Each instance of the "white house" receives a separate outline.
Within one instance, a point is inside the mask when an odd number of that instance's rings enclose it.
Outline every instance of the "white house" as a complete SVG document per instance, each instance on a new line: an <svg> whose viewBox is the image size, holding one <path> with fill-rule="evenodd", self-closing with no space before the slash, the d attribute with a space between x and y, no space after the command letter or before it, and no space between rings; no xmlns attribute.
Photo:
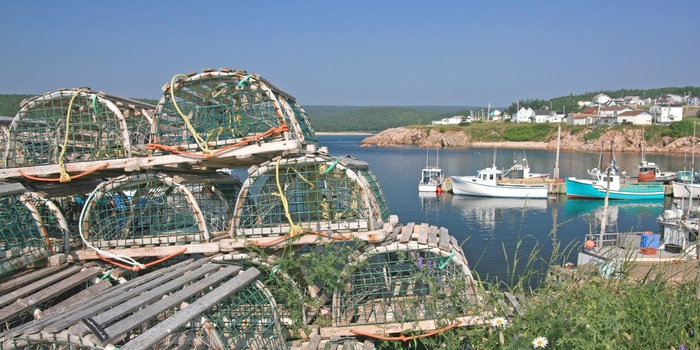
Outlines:
<svg viewBox="0 0 700 350"><path fill-rule="evenodd" d="M564 121L565 115L562 111L552 111L550 115L549 122L550 123L561 123L563 119Z"/></svg>
<svg viewBox="0 0 700 350"><path fill-rule="evenodd" d="M537 123L548 123L552 115L551 111L547 110L534 110L534 122Z"/></svg>
<svg viewBox="0 0 700 350"><path fill-rule="evenodd" d="M535 112L531 109L533 108L527 108L521 107L517 112L514 119L511 121L518 123L531 123L535 115Z"/></svg>
<svg viewBox="0 0 700 350"><path fill-rule="evenodd" d="M444 118L439 120L435 120L430 123L433 125L456 125L461 123L463 119L463 116L452 116L454 117Z"/></svg>
<svg viewBox="0 0 700 350"><path fill-rule="evenodd" d="M670 123L676 121L681 121L683 116L683 107L663 106L659 105L655 105L650 108L649 113L653 116L655 123Z"/></svg>
<svg viewBox="0 0 700 350"><path fill-rule="evenodd" d="M611 97L605 94L598 94L592 98L592 102L597 105L603 106L608 104L611 100Z"/></svg>
<svg viewBox="0 0 700 350"><path fill-rule="evenodd" d="M641 110L633 110L631 111L627 111L617 114L617 122L620 124L624 124L631 123L635 125L652 125L652 115L645 111Z"/></svg>
<svg viewBox="0 0 700 350"><path fill-rule="evenodd" d="M569 113L566 117L566 124L569 125L589 125L593 123L593 118L591 114L581 113Z"/></svg>

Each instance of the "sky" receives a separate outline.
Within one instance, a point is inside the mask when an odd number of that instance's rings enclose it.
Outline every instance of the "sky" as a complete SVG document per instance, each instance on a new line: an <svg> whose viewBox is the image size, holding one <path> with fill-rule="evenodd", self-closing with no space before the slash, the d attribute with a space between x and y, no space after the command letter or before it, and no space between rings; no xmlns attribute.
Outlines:
<svg viewBox="0 0 700 350"><path fill-rule="evenodd" d="M160 99L163 86L175 75L209 68L235 68L258 74L294 97L300 105L393 106L507 106L520 100L541 99L605 90L700 86L700 0L575 1L455 1L373 0L201 1L63 1L4 1L0 8L0 94L41 94L63 88L85 87L124 97Z"/></svg>

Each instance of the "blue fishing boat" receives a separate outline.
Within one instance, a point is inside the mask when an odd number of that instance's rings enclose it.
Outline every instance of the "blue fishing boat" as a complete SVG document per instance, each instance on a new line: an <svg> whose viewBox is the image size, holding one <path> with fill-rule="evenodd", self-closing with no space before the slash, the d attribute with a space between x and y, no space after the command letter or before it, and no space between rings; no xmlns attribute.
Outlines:
<svg viewBox="0 0 700 350"><path fill-rule="evenodd" d="M566 178L566 189L567 197L574 198L605 199L607 193L609 199L660 200L664 198L663 182L634 182L622 181L619 175L610 173L598 173L595 179L578 179L574 177Z"/></svg>

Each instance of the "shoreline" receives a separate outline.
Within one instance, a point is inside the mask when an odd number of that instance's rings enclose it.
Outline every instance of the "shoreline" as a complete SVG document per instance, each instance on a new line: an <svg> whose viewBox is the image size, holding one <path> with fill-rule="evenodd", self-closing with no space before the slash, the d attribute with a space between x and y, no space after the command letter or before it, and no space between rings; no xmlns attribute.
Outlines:
<svg viewBox="0 0 700 350"><path fill-rule="evenodd" d="M351 135L366 136L374 135L377 133L365 132L315 132L316 135Z"/></svg>

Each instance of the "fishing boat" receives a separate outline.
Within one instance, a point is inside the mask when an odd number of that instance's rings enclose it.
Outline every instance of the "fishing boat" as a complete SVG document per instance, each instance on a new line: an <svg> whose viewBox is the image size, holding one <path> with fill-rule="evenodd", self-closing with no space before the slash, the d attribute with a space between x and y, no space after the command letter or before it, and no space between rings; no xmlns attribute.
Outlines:
<svg viewBox="0 0 700 350"><path fill-rule="evenodd" d="M579 252L577 261L578 265L587 264L596 264L600 266L604 275L610 275L621 268L623 262L676 262L696 259L696 244L698 232L697 219L685 216L680 208L665 209L663 213L656 219L660 227L659 233L654 233L650 231L630 232L602 232L598 234L586 234L584 248Z"/></svg>
<svg viewBox="0 0 700 350"><path fill-rule="evenodd" d="M463 195L487 197L508 198L529 198L536 199L547 198L548 192L547 184L520 184L500 182L503 172L494 166L480 170L476 176L450 176L452 183L452 190L454 194Z"/></svg>
<svg viewBox="0 0 700 350"><path fill-rule="evenodd" d="M419 181L418 188L419 192L441 192L442 190L441 185L442 187L443 178L442 169L437 165L433 166L429 165L427 151L426 152L426 166L422 169L421 174L421 180Z"/></svg>
<svg viewBox="0 0 700 350"><path fill-rule="evenodd" d="M515 162L511 168L504 172L503 177L506 178L521 180L541 179L545 179L549 178L550 174L548 173L535 173L531 171L528 161L523 151L523 162L519 164L515 156L513 160Z"/></svg>
<svg viewBox="0 0 700 350"><path fill-rule="evenodd" d="M669 182L675 180L678 175L674 172L662 172L656 163L652 162L649 162L643 159L637 166L637 172L638 170L637 178L638 182Z"/></svg>
<svg viewBox="0 0 700 350"><path fill-rule="evenodd" d="M605 173L597 173L595 179L579 179L575 177L566 178L566 189L567 197L572 198L580 198L601 199L605 198L607 192L610 199L655 200L663 199L664 195L663 184L659 182L635 182L623 181L620 176L609 171Z"/></svg>

